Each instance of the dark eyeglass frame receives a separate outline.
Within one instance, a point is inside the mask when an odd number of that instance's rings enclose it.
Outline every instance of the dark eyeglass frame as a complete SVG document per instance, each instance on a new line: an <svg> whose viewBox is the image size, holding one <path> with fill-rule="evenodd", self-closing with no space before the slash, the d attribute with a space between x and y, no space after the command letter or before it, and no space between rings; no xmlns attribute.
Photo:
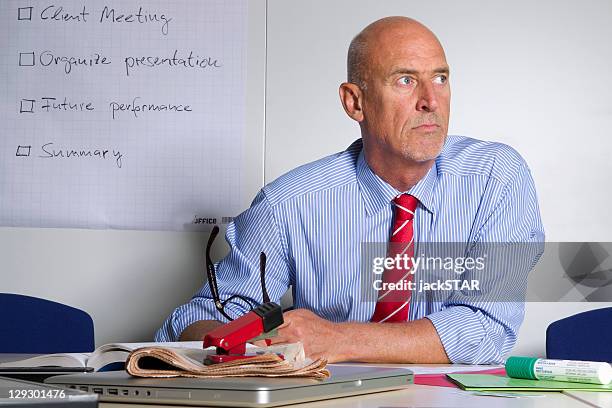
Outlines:
<svg viewBox="0 0 612 408"><path fill-rule="evenodd" d="M215 225L212 230L207 243L205 256L206 260L206 268L208 281L210 289L216 309L226 318L231 321L235 320L225 312L225 306L232 301L239 300L247 304L251 311L260 305L254 305L251 300L240 295L234 295L223 301L221 301L218 290L215 267L210 256L211 247L219 231L219 227ZM265 278L266 256L264 252L260 252L260 277L264 303L270 302L269 296L266 289Z"/></svg>

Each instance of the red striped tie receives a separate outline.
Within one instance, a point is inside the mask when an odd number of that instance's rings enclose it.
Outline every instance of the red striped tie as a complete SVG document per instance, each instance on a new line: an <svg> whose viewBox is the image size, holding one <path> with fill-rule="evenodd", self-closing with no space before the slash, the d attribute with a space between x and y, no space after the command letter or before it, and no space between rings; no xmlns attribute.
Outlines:
<svg viewBox="0 0 612 408"><path fill-rule="evenodd" d="M393 258L400 254L402 261L399 268L384 269L383 278L383 285L390 283L403 283L414 280L410 269L412 265L408 263L409 268L406 269L403 260L405 256L412 260L414 255L413 228L413 219L418 200L413 196L406 194L401 194L393 200L395 208L394 222L386 257ZM374 313L371 319L372 322L405 322L408 318L409 307L411 292L404 284L402 287L391 290L380 290Z"/></svg>

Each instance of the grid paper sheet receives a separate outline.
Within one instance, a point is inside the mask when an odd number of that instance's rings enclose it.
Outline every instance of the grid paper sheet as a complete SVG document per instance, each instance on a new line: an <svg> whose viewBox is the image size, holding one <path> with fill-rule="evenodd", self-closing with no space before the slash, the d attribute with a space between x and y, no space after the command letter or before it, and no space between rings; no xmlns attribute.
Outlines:
<svg viewBox="0 0 612 408"><path fill-rule="evenodd" d="M57 2L10 0L0 4L0 226L138 229L151 230L196 230L207 224L228 222L240 209L243 174L248 170L242 157L245 126L247 0L133 1L79 1L65 0Z"/></svg>

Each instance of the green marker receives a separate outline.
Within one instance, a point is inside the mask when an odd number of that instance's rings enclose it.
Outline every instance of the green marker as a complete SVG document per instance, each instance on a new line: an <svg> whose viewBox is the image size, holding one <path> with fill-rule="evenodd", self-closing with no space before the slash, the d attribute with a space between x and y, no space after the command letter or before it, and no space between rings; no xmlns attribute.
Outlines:
<svg viewBox="0 0 612 408"><path fill-rule="evenodd" d="M605 362L542 359L538 358L523 357L509 357L505 366L508 377L516 378L546 380L597 384L606 385L612 383L612 368L609 363Z"/></svg>

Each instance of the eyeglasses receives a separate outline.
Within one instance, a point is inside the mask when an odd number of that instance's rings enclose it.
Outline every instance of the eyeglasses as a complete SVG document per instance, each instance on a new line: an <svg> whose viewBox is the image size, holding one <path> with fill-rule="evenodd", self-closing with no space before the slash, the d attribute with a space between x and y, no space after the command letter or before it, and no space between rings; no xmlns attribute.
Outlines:
<svg viewBox="0 0 612 408"><path fill-rule="evenodd" d="M259 306L255 304L249 299L240 295L233 295L224 301L221 301L218 290L216 276L216 272L214 264L211 259L210 254L212 245L219 231L219 227L215 225L209 237L206 249L206 264L208 281L209 285L216 309L226 318L231 321L235 319L231 317L224 310L227 304L233 302L238 304L243 303L248 305L249 311L251 311ZM266 256L264 252L260 252L260 277L264 303L270 302L265 283L265 278Z"/></svg>

